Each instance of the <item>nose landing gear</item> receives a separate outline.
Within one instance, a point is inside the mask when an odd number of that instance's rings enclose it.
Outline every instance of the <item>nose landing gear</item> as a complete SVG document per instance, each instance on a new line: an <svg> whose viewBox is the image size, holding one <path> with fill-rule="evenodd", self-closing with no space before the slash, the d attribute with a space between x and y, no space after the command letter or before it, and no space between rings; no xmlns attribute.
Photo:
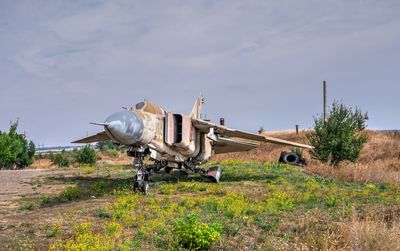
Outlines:
<svg viewBox="0 0 400 251"><path fill-rule="evenodd" d="M147 195L149 191L149 184L148 179L150 171L145 167L143 163L144 153L142 152L134 152L133 155L134 159L133 161L133 165L137 168L137 172L134 178L133 187L134 191L138 190Z"/></svg>
<svg viewBox="0 0 400 251"><path fill-rule="evenodd" d="M168 163L167 162L163 160L159 161L154 161L156 162L152 165L144 165L143 160L145 155L145 151L128 151L128 156L134 157L133 161L133 165L137 168L137 172L134 178L133 185L133 189L134 191L138 190L147 195L149 191L149 177L152 172L160 172L161 169L166 167Z"/></svg>
<svg viewBox="0 0 400 251"><path fill-rule="evenodd" d="M149 190L149 183L147 179L148 174L147 176L144 169L138 169L137 174L135 175L133 187L134 191L138 190L142 192L146 195L148 194Z"/></svg>

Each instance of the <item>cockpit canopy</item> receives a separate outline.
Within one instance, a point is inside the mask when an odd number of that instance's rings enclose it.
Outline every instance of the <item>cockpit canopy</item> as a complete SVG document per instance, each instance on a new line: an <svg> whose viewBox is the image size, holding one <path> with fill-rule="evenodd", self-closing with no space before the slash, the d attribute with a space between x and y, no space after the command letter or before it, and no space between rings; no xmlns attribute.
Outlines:
<svg viewBox="0 0 400 251"><path fill-rule="evenodd" d="M150 101L145 100L141 102L140 102L135 105L135 109L138 110L140 110L157 115L161 115L161 116L165 115L165 111L158 105L150 102Z"/></svg>

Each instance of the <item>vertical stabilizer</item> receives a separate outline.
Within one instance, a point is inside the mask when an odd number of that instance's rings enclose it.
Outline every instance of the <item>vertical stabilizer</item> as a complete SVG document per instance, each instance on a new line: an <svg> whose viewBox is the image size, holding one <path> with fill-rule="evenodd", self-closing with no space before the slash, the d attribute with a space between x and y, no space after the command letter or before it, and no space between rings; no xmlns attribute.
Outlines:
<svg viewBox="0 0 400 251"><path fill-rule="evenodd" d="M203 103L204 103L204 98L201 96L199 96L196 100L191 112L190 117L196 119L200 119L200 115Z"/></svg>

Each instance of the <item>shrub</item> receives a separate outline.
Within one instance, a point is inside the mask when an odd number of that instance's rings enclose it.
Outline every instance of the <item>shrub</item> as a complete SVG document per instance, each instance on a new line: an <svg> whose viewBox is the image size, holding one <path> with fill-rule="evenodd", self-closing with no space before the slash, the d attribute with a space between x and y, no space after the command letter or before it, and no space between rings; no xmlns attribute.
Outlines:
<svg viewBox="0 0 400 251"><path fill-rule="evenodd" d="M116 150L118 150L118 145L111 140L105 140L107 141L103 141L96 143L95 147L101 151Z"/></svg>
<svg viewBox="0 0 400 251"><path fill-rule="evenodd" d="M90 191L96 194L101 194L99 195L106 193L112 186L112 184L108 182L102 181L97 181L90 185Z"/></svg>
<svg viewBox="0 0 400 251"><path fill-rule="evenodd" d="M85 174L90 174L95 172L97 170L94 167L88 164L85 164L81 166L82 173Z"/></svg>
<svg viewBox="0 0 400 251"><path fill-rule="evenodd" d="M206 224L198 222L198 217L196 214L192 214L180 219L177 219L174 223L173 229L178 239L179 244L183 246L184 248L202 250L208 249L211 244L217 240L220 236L222 228L219 224L213 224L210 226Z"/></svg>
<svg viewBox="0 0 400 251"><path fill-rule="evenodd" d="M95 216L102 218L111 218L111 213L108 212L103 209L96 209L95 214Z"/></svg>
<svg viewBox="0 0 400 251"><path fill-rule="evenodd" d="M88 222L82 222L84 223L79 223L74 225L73 227L75 235L76 234L87 234L92 232L92 227L93 229L92 223Z"/></svg>
<svg viewBox="0 0 400 251"><path fill-rule="evenodd" d="M81 195L81 194L80 190L76 187L67 187L60 193L59 197L70 201L76 199L78 199Z"/></svg>
<svg viewBox="0 0 400 251"><path fill-rule="evenodd" d="M118 150L114 149L107 149L105 152L110 155L114 157L117 157L118 155Z"/></svg>
<svg viewBox="0 0 400 251"><path fill-rule="evenodd" d="M50 197L46 196L42 196L40 199L40 204L43 206L49 204L51 201Z"/></svg>
<svg viewBox="0 0 400 251"><path fill-rule="evenodd" d="M335 166L345 159L355 163L358 159L363 146L367 141L368 137L361 133L366 127L366 122L368 119L367 113L363 114L358 108L354 111L342 104L335 102L326 121L321 117L314 119L315 123L313 131L307 135L311 145L314 147L312 153L315 158L324 162L330 162L330 164Z"/></svg>
<svg viewBox="0 0 400 251"><path fill-rule="evenodd" d="M62 231L62 229L60 225L55 223L56 224L46 225L44 230L45 230L46 237L50 238L52 237L56 237L60 235Z"/></svg>
<svg viewBox="0 0 400 251"><path fill-rule="evenodd" d="M75 152L75 156L78 163L83 164L91 164L91 165L95 164L96 160L96 152L89 144L87 145L81 149L80 149Z"/></svg>
<svg viewBox="0 0 400 251"><path fill-rule="evenodd" d="M53 154L51 159L54 164L60 167L68 167L70 164L69 158L67 152L64 150L62 150L61 153L58 153L54 155Z"/></svg>
<svg viewBox="0 0 400 251"><path fill-rule="evenodd" d="M25 136L17 133L18 121L10 124L9 132L0 132L0 167L10 168L14 166L21 167L28 166L32 164L35 151L35 146L32 141L28 142L25 137Z"/></svg>
<svg viewBox="0 0 400 251"><path fill-rule="evenodd" d="M118 237L121 233L122 227L120 223L114 221L109 223L104 226L104 232L108 235L115 236L113 237Z"/></svg>

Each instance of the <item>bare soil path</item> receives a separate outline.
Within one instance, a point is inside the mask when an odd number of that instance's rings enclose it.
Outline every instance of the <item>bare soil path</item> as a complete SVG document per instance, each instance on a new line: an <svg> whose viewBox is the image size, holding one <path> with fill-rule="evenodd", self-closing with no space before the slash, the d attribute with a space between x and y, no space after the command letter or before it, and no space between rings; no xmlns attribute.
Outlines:
<svg viewBox="0 0 400 251"><path fill-rule="evenodd" d="M4 201L11 200L15 199L23 195L35 193L46 193L47 187L38 187L34 184L45 177L53 176L59 174L66 173L65 171L58 169L26 169L24 170L0 170L0 201Z"/></svg>
<svg viewBox="0 0 400 251"><path fill-rule="evenodd" d="M24 197L28 197L29 198L39 196L45 194L49 194L62 189L66 185L60 184L48 184L45 180L46 178L51 177L63 176L67 175L71 172L55 168L53 169L36 169L14 170L0 170L0 222L11 212L16 210L20 207L19 200Z"/></svg>

